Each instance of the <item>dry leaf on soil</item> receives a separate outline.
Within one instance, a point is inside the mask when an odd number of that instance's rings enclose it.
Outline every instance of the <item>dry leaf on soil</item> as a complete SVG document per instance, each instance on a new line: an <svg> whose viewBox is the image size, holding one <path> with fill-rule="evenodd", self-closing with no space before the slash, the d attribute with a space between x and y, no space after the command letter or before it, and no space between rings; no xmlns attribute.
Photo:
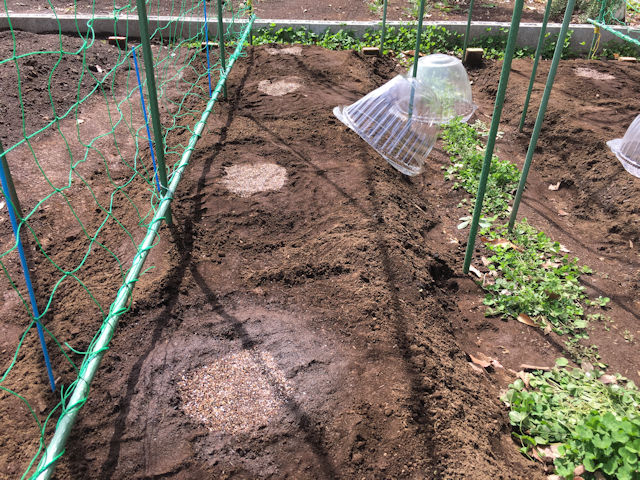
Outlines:
<svg viewBox="0 0 640 480"><path fill-rule="evenodd" d="M538 370L543 371L549 371L552 369L549 367L541 366L526 364L521 364L519 368L525 371L534 371Z"/></svg>
<svg viewBox="0 0 640 480"><path fill-rule="evenodd" d="M606 385L613 384L617 383L617 380L615 376L613 375L602 375L599 380L604 384Z"/></svg>
<svg viewBox="0 0 640 480"><path fill-rule="evenodd" d="M510 241L502 238L489 240L485 236L480 239L486 244L494 246L502 246L506 248L512 248L516 250L519 250L517 246Z"/></svg>
<svg viewBox="0 0 640 480"><path fill-rule="evenodd" d="M548 187L548 189L552 191L556 191L559 190L561 183L562 182L558 182L555 184L550 184Z"/></svg>
<svg viewBox="0 0 640 480"><path fill-rule="evenodd" d="M478 352L477 356L474 356L470 354L467 354L472 362L477 365L485 369L490 367L491 363L490 359L480 352Z"/></svg>
<svg viewBox="0 0 640 480"><path fill-rule="evenodd" d="M523 313L522 313L517 316L517 320L522 323L531 326L535 328L536 324L527 314Z"/></svg>
<svg viewBox="0 0 640 480"><path fill-rule="evenodd" d="M529 374L523 371L518 371L520 372L517 372L516 376L522 380L526 388L527 387L528 389L529 385Z"/></svg>
<svg viewBox="0 0 640 480"><path fill-rule="evenodd" d="M482 274L479 270L472 265L469 267L469 271L474 274L479 278L482 278L483 275Z"/></svg>

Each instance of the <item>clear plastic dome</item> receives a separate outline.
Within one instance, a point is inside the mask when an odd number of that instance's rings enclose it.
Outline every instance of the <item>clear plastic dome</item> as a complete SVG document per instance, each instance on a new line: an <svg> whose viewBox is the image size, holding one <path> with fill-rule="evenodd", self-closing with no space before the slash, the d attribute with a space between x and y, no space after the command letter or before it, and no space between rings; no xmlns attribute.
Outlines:
<svg viewBox="0 0 640 480"><path fill-rule="evenodd" d="M439 130L437 119L441 117L441 108L439 100L432 90L417 80L399 75L384 85L373 91L352 105L335 107L333 111L335 116L367 142L395 168L407 175L412 176L422 172L425 160L436 142Z"/></svg>
<svg viewBox="0 0 640 480"><path fill-rule="evenodd" d="M615 139L607 142L607 144L626 170L631 174L640 178L640 114L634 120L627 130L623 138Z"/></svg>
<svg viewBox="0 0 640 480"><path fill-rule="evenodd" d="M438 122L444 124L456 117L462 117L463 122L467 122L477 108L472 99L472 92L467 73L461 61L457 57L441 54L434 54L423 57L418 60L417 77L419 81L433 90L440 100L442 108L442 115ZM409 77L413 70L412 66L405 76Z"/></svg>

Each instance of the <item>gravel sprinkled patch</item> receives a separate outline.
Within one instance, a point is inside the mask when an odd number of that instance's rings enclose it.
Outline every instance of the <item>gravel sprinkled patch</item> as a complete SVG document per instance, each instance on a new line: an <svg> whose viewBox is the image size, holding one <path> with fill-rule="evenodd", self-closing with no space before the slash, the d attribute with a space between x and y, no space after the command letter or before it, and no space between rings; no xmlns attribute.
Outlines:
<svg viewBox="0 0 640 480"><path fill-rule="evenodd" d="M235 165L225 168L226 175L222 180L228 190L242 197L246 197L258 192L267 191L276 191L281 189L285 184L287 177L287 172L285 168L272 163L261 163L257 164L249 164Z"/></svg>
<svg viewBox="0 0 640 480"><path fill-rule="evenodd" d="M574 68L574 72L576 76L598 80L612 80L616 78L612 75L607 73L603 73L593 69L584 67L577 67L579 68Z"/></svg>
<svg viewBox="0 0 640 480"><path fill-rule="evenodd" d="M268 424L270 420L276 416L284 405L284 398L293 390L269 353L251 349L225 356L214 363L182 376L178 384L182 405L182 410L189 416L205 425L209 430L233 434L251 431Z"/></svg>
<svg viewBox="0 0 640 480"><path fill-rule="evenodd" d="M302 87L302 80L298 77L292 76L290 77L286 77L279 80L273 81L267 79L259 82L258 86L258 90L263 93L270 96L282 96L295 91Z"/></svg>
<svg viewBox="0 0 640 480"><path fill-rule="evenodd" d="M267 48L266 51L271 55L291 55L300 56L302 53L302 46L290 46L292 47L276 48Z"/></svg>

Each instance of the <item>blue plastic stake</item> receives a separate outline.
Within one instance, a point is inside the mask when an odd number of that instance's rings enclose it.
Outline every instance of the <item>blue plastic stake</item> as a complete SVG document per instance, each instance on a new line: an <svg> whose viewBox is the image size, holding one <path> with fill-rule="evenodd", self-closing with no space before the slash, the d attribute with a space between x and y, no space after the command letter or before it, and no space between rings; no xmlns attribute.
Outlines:
<svg viewBox="0 0 640 480"><path fill-rule="evenodd" d="M146 108L145 103L141 79L137 59L135 52L135 48L132 48L132 56L134 63L139 89L142 107L148 139L154 171L156 184L158 192L162 193L159 181L158 176L154 152L153 146Z"/></svg>
<svg viewBox="0 0 640 480"><path fill-rule="evenodd" d="M208 32L208 26L207 17L206 4L206 0L203 1L204 15L205 41L206 49L208 79L210 96L211 98L212 94L211 74L210 65L209 49Z"/></svg>
<svg viewBox="0 0 640 480"><path fill-rule="evenodd" d="M8 178L10 174L5 168L5 161L0 162L0 180L2 184L2 188L5 198L12 228L17 242L17 246L25 280L29 295L41 345L51 389L55 392L55 383L50 360L46 345L43 329L39 320L40 314L37 305L34 291L27 262L19 233L18 223L16 217L16 213L14 210L14 204L11 197ZM4 151L0 145L0 156L4 157Z"/></svg>

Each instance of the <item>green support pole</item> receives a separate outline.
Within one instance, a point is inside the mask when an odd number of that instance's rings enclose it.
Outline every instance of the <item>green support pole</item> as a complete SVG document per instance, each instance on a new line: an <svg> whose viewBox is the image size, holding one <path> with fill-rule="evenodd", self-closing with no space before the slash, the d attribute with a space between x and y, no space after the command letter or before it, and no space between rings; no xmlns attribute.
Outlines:
<svg viewBox="0 0 640 480"><path fill-rule="evenodd" d="M222 0L217 0L218 32L221 63L221 68L224 73L226 69L225 51L224 36L223 15ZM223 88L223 97L226 101L227 97L227 87L225 81Z"/></svg>
<svg viewBox="0 0 640 480"><path fill-rule="evenodd" d="M462 60L465 61L466 53L468 45L468 41L470 33L470 29L472 17L472 13L474 5L474 0L470 0L468 15L467 23L465 32L463 49Z"/></svg>
<svg viewBox="0 0 640 480"><path fill-rule="evenodd" d="M380 50L380 54L383 54L384 50L384 45L386 34L386 26L387 12L388 0L384 0L383 3L383 10L382 29L381 33Z"/></svg>
<svg viewBox="0 0 640 480"><path fill-rule="evenodd" d="M162 190L161 195L166 194L167 184L167 173L164 155L164 144L159 111L158 104L152 53L150 43L150 38L148 30L148 22L145 3L145 0L137 0L137 6L140 32L146 76L149 104L152 120L156 149L157 167L159 180ZM169 209L167 210L166 222L171 225L171 214Z"/></svg>
<svg viewBox="0 0 640 480"><path fill-rule="evenodd" d="M413 70L412 73L412 77L416 79L417 75L418 62L420 55L421 39L422 33L424 10L424 5L425 1L421 0L419 8L419 14L417 30L416 47L415 49ZM411 123L413 106L414 102L415 92L415 85L412 84L410 96L408 116L409 116L409 126Z"/></svg>
<svg viewBox="0 0 640 480"><path fill-rule="evenodd" d="M532 89L535 82L535 78L539 62L544 44L544 40L546 35L546 29L550 13L551 6L553 0L548 0L547 3L544 14L537 46L530 80L524 104L521 118L519 126L519 131L522 133L530 100Z"/></svg>
<svg viewBox="0 0 640 480"><path fill-rule="evenodd" d="M467 245L463 269L464 274L468 273L473 253L484 196L492 159L506 91L514 51L523 7L524 0L516 0L514 7L510 29L495 103L491 126L488 136L483 165L481 172L474 210Z"/></svg>
<svg viewBox="0 0 640 480"><path fill-rule="evenodd" d="M10 202L6 203L11 203L16 214L21 221L23 218L22 210L12 178L10 171L9 166L7 162L5 152L2 144L0 141L0 159L3 171L7 173L7 181L8 191L10 198Z"/></svg>
<svg viewBox="0 0 640 480"><path fill-rule="evenodd" d="M558 65L562 55L562 51L568 28L574 8L576 0L568 0L560 33L558 39L541 102L527 152L525 161L515 198L509 221L509 231L512 231L517 215L521 199L526 183L529 170L540 133L550 94L553 86Z"/></svg>
<svg viewBox="0 0 640 480"><path fill-rule="evenodd" d="M417 32L416 45L414 59L413 71L412 75L415 79L417 75L418 62L420 55L421 40L423 25L424 10L425 4L425 0L421 0L420 2L418 20Z"/></svg>
<svg viewBox="0 0 640 480"><path fill-rule="evenodd" d="M254 12L253 8L253 4L252 0L248 0L247 3L249 11L249 17L253 16ZM253 30L251 29L249 33L249 45L253 45L254 38L253 34Z"/></svg>
<svg viewBox="0 0 640 480"><path fill-rule="evenodd" d="M599 27L597 24L594 29L594 34L591 45L589 51L589 58L592 58L595 54L594 47L595 49L596 42L599 32ZM607 0L602 0L601 8L599 12L597 23L603 24L604 18L606 11L607 4Z"/></svg>

